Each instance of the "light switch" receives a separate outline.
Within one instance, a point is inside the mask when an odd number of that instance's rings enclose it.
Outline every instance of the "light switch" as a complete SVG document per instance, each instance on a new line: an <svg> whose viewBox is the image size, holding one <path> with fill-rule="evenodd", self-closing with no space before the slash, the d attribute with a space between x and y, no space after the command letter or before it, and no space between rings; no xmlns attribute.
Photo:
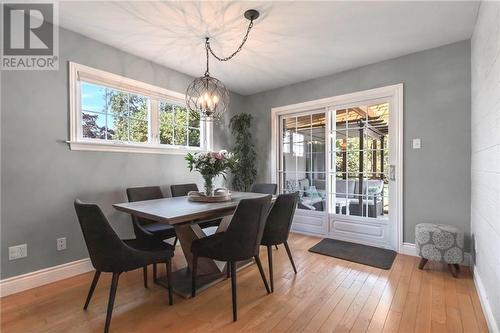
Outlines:
<svg viewBox="0 0 500 333"><path fill-rule="evenodd" d="M413 139L413 149L421 149L421 140L420 138L417 138Z"/></svg>

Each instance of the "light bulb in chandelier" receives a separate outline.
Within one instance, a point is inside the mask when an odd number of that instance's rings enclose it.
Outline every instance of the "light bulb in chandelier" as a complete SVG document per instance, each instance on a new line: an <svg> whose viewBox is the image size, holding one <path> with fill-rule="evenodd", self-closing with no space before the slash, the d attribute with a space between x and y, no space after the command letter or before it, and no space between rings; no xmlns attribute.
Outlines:
<svg viewBox="0 0 500 333"><path fill-rule="evenodd" d="M201 92L201 93L198 97L196 104L197 109L201 111L202 115L206 117L213 117L217 110L219 105L220 97L215 93L207 91L203 92Z"/></svg>

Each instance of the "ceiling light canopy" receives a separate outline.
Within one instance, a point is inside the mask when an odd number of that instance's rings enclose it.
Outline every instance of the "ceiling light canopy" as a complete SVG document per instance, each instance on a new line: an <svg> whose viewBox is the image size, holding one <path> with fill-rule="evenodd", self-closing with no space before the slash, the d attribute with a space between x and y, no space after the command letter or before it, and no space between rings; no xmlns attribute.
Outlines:
<svg viewBox="0 0 500 333"><path fill-rule="evenodd" d="M246 42L253 25L254 20L259 17L259 12L251 8L244 13L244 17L250 21L245 35L237 50L227 57L223 57L217 56L211 47L209 37L205 38L206 62L206 70L203 76L196 79L189 85L186 94L186 102L187 106L191 111L199 113L202 119L209 120L219 120L223 114L227 111L229 104L229 92L221 81L209 75L209 58L210 54L216 59L223 62L230 60L238 53L239 53Z"/></svg>

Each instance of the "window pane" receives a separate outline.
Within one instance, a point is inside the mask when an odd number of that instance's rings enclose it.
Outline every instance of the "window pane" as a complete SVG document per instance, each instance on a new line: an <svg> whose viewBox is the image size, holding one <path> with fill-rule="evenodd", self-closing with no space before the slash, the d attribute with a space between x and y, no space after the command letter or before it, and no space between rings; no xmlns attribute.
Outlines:
<svg viewBox="0 0 500 333"><path fill-rule="evenodd" d="M163 144L174 145L173 139L174 133L174 118L173 105L165 102L161 102L160 105L160 143Z"/></svg>
<svg viewBox="0 0 500 333"><path fill-rule="evenodd" d="M128 108L127 104L128 100L128 96L127 93L121 92L116 90L108 89L107 87L106 92L107 100L109 113L113 115L122 116L128 116Z"/></svg>
<svg viewBox="0 0 500 333"><path fill-rule="evenodd" d="M189 131L189 146L194 147L200 147L200 130L198 129L190 128Z"/></svg>
<svg viewBox="0 0 500 333"><path fill-rule="evenodd" d="M130 141L133 142L147 142L148 140L148 132L149 134L148 127L148 123L147 121L131 118L129 119Z"/></svg>
<svg viewBox="0 0 500 333"><path fill-rule="evenodd" d="M108 131L107 140L113 140L128 141L128 120L126 117L122 117L108 116L107 121Z"/></svg>
<svg viewBox="0 0 500 333"><path fill-rule="evenodd" d="M129 117L142 120L148 120L148 98L144 97L145 96L133 95L129 95Z"/></svg>
<svg viewBox="0 0 500 333"><path fill-rule="evenodd" d="M175 106L175 117L174 140L174 144L176 145L187 146L187 133L188 117L188 113L185 107Z"/></svg>
<svg viewBox="0 0 500 333"><path fill-rule="evenodd" d="M106 116L103 114L94 113L90 112L82 112L82 133L84 138L106 139Z"/></svg>
<svg viewBox="0 0 500 333"><path fill-rule="evenodd" d="M106 112L106 99L107 101L106 93L106 89L103 87L83 82L81 82L81 106L82 110L87 111L101 112L104 113Z"/></svg>
<svg viewBox="0 0 500 333"><path fill-rule="evenodd" d="M190 111L189 114L189 127L200 128L200 115L198 112Z"/></svg>

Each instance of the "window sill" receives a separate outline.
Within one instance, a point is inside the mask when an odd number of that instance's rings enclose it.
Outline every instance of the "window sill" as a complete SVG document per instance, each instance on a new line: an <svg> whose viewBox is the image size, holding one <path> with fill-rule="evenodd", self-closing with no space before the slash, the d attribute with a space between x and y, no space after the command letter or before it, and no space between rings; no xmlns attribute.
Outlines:
<svg viewBox="0 0 500 333"><path fill-rule="evenodd" d="M133 153L156 154L184 155L190 152L198 152L207 151L206 149L193 147L189 148L183 147L169 147L150 145L145 145L122 143L89 142L85 141L65 141L69 144L70 150L112 152Z"/></svg>

